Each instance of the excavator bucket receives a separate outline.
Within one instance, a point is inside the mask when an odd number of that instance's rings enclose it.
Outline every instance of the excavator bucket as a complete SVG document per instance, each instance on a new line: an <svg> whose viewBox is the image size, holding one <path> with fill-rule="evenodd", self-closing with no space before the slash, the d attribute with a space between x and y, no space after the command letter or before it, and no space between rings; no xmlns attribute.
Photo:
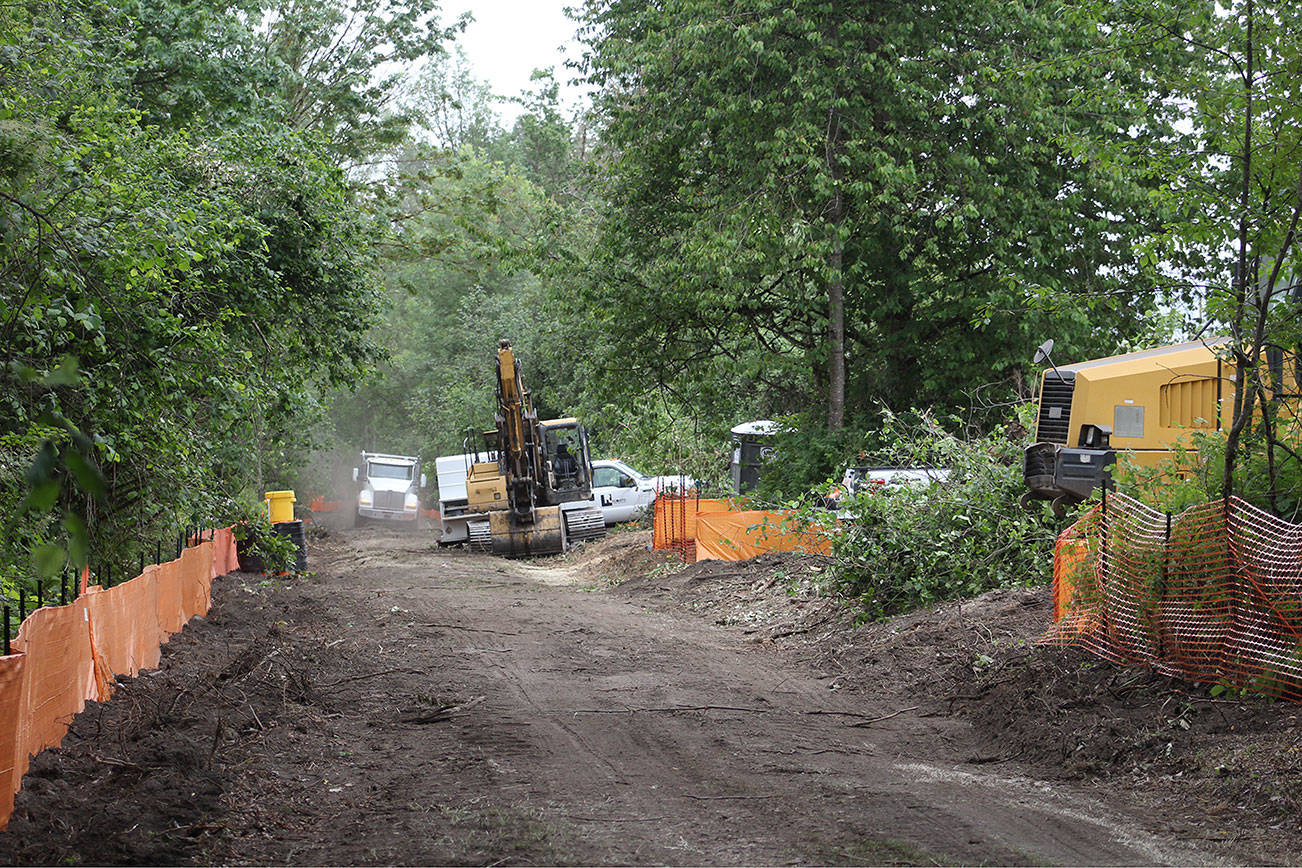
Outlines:
<svg viewBox="0 0 1302 868"><path fill-rule="evenodd" d="M535 510L535 521L530 524L512 524L509 510L502 510L491 513L489 518L491 529L493 553L500 556L515 557L525 557L563 553L565 546L560 507L540 507Z"/></svg>

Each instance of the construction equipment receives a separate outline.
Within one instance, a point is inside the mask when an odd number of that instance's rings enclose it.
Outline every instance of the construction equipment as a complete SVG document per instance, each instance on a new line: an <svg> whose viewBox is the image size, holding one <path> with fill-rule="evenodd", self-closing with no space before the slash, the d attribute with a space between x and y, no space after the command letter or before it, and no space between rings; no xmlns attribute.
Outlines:
<svg viewBox="0 0 1302 868"><path fill-rule="evenodd" d="M470 549L514 557L561 553L575 543L605 537L603 512L592 503L592 473L586 432L574 417L541 421L533 408L531 394L524 386L519 363L508 339L499 342L496 372L496 430L484 433L493 459L471 463L465 481L468 513L487 517L466 522Z"/></svg>
<svg viewBox="0 0 1302 868"><path fill-rule="evenodd" d="M419 493L426 485L426 476L420 472L419 456L404 456L362 451L359 467L353 467L353 481L360 486L355 505L358 522L373 519L403 522L415 528L419 513Z"/></svg>
<svg viewBox="0 0 1302 868"><path fill-rule="evenodd" d="M1224 337L1167 346L1058 367L1051 360L1052 341L1044 342L1034 360L1050 362L1042 377L1035 444L1025 450L1024 478L1028 488L1022 499L1024 506L1037 499L1052 500L1055 515L1064 515L1067 507L1088 497L1094 489L1110 484L1110 469L1120 451L1140 466L1154 466L1171 456L1179 443L1196 430L1219 430L1231 422L1232 403L1222 399L1233 394L1233 366L1224 362L1217 350L1227 341Z"/></svg>

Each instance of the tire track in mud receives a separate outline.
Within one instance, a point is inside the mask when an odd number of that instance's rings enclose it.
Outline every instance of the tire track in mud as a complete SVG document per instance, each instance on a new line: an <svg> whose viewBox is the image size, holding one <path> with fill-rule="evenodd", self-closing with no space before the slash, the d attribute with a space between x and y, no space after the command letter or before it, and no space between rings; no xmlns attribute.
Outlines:
<svg viewBox="0 0 1302 868"><path fill-rule="evenodd" d="M940 749L941 739L955 739L955 727L896 712L908 702L893 706L828 691L825 680L783 659L782 653L741 641L733 633L558 581L558 570L455 552L432 552L371 561L369 580L384 587L383 575L424 574L429 584L412 585L412 606L425 595L454 614L465 632L494 630L504 639L502 647L462 656L472 682L465 689L487 697L459 734L509 773L483 791L465 790L463 798L494 800L498 793L512 793L510 804L567 827L563 839L584 841L578 859L719 862L833 861L840 855L887 853L899 861L1139 863L1204 861L1208 855L1163 842L1135 820L1048 785L975 774L944 763L945 755L972 756L967 743ZM795 749L800 760L772 763L767 758ZM849 724L880 719L869 729ZM385 542L362 538L362 547Z"/></svg>

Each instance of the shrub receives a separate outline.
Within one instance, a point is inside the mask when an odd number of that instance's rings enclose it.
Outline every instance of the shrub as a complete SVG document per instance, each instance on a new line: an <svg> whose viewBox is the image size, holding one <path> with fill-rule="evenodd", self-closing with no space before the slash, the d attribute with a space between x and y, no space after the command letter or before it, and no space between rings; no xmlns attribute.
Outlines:
<svg viewBox="0 0 1302 868"><path fill-rule="evenodd" d="M1226 433L1197 431L1190 434L1188 445L1180 444L1170 457L1152 466L1141 466L1130 460L1124 453L1120 455L1113 476L1118 489L1157 509L1177 514L1190 506L1222 498ZM1302 516L1302 462L1295 449L1279 447L1276 454L1274 503L1271 502L1270 481L1265 448L1254 436L1246 437L1235 475L1238 496L1254 505L1292 521Z"/></svg>
<svg viewBox="0 0 1302 868"><path fill-rule="evenodd" d="M867 464L948 467L951 472L946 482L912 488L866 490L842 505L842 532L834 542L834 578L840 591L858 600L866 617L877 618L944 600L975 595L993 588L1032 585L1046 580L1058 528L1043 501L1030 513L1017 505L1024 488L1022 474L1024 442L1011 432L1025 432L1029 426L1016 419L976 439L962 440L950 434L931 414L914 412L903 418L885 410L876 438L883 446L864 457Z"/></svg>
<svg viewBox="0 0 1302 868"><path fill-rule="evenodd" d="M264 508L242 501L236 506L240 511L239 517L232 524L232 533L236 540L242 559L251 555L253 561L260 563L265 571L272 573L282 573L292 570L295 566L297 551L295 543L288 537L277 533L271 524Z"/></svg>

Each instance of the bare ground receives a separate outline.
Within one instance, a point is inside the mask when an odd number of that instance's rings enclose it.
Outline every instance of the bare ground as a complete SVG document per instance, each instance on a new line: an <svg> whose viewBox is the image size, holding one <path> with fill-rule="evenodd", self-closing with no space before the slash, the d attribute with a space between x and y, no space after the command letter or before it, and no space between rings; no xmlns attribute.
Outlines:
<svg viewBox="0 0 1302 868"><path fill-rule="evenodd" d="M237 573L216 582L214 609L171 641L159 670L122 683L113 700L79 714L63 746L35 759L0 847L4 864L571 864L986 863L1145 864L1297 862L1300 837L1297 707L1210 696L1206 689L1033 644L1050 618L1047 590L1005 591L880 623L860 625L836 601L816 595L820 564L792 556L767 556L742 564L702 563L685 568L645 548L648 533L622 533L568 558L524 564L435 548L427 535L371 529L335 533L312 543L313 578L284 581Z"/></svg>

